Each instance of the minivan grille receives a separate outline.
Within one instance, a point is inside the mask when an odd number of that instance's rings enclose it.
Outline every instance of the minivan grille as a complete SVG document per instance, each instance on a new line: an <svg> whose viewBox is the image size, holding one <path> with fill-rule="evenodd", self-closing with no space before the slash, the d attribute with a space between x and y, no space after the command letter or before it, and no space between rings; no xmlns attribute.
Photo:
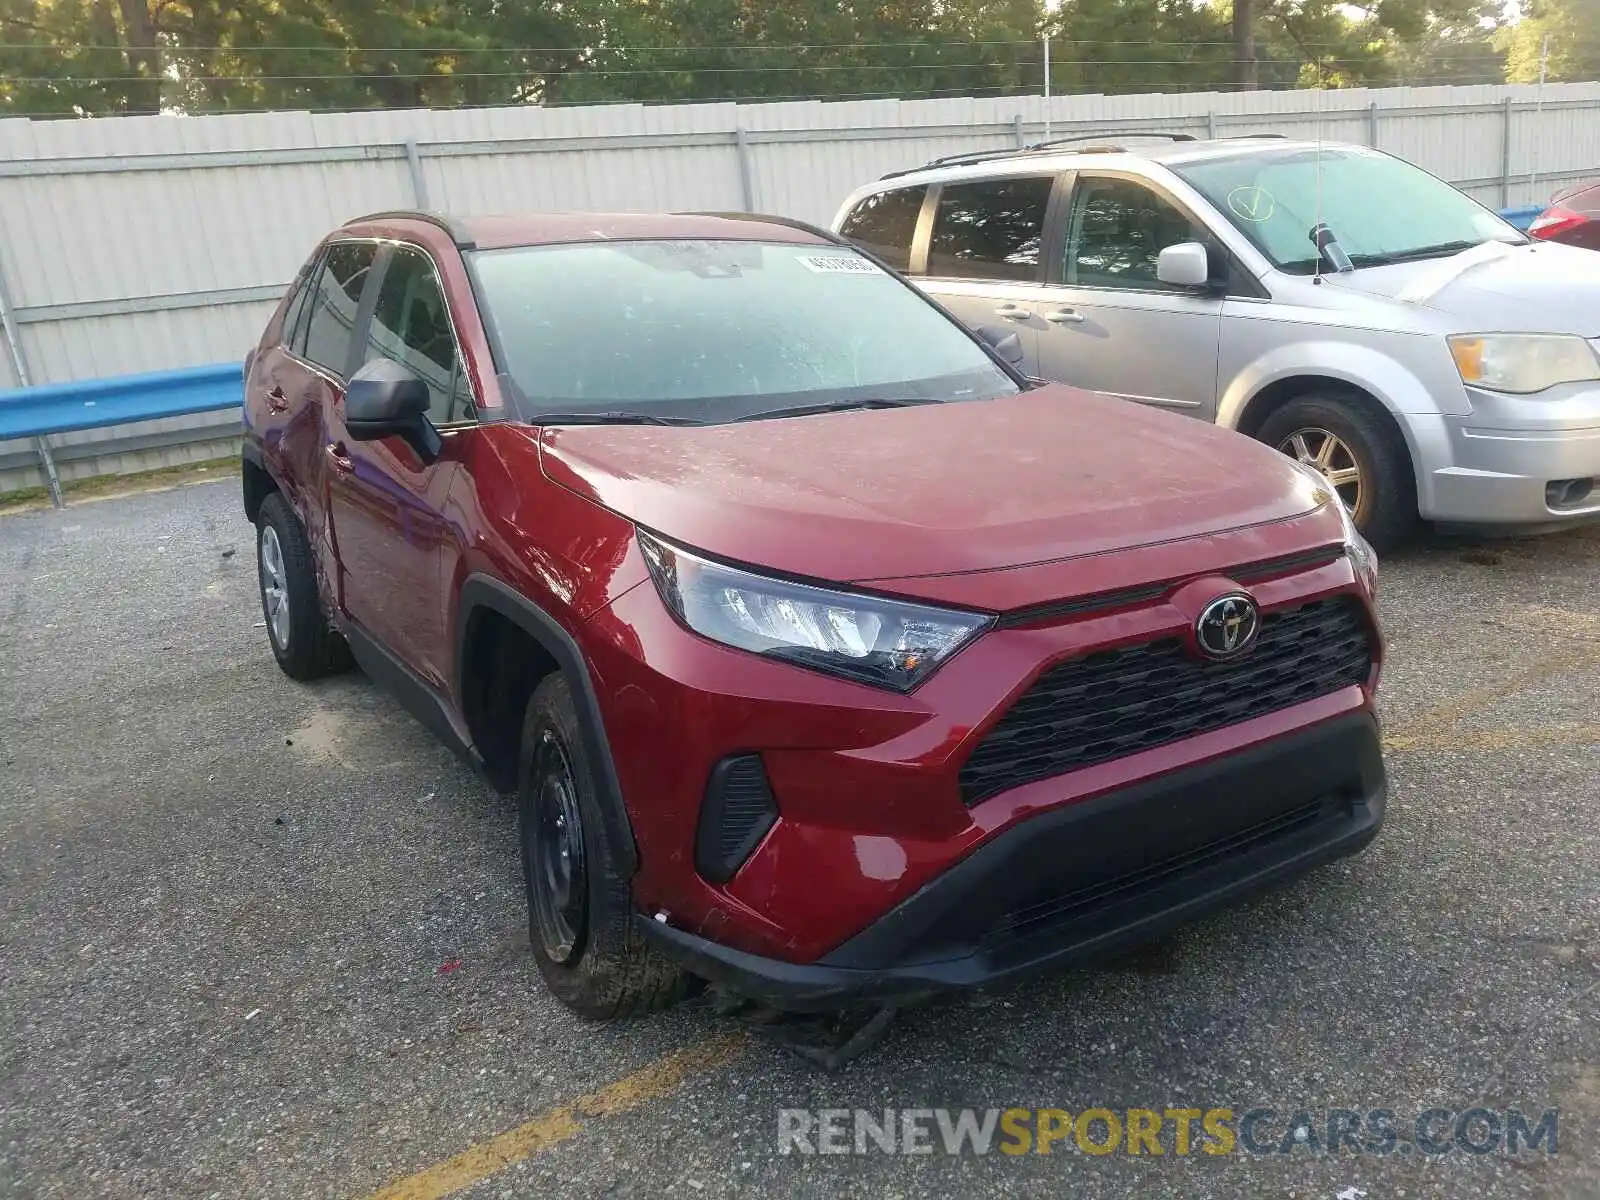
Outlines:
<svg viewBox="0 0 1600 1200"><path fill-rule="evenodd" d="M969 806L1014 787L1128 755L1277 711L1367 680L1373 657L1372 634L1361 602L1347 594L1263 614L1257 645L1239 661L1211 662L1192 657L1178 636L1102 652L1058 664L1043 674L986 735L960 771L962 799Z"/></svg>

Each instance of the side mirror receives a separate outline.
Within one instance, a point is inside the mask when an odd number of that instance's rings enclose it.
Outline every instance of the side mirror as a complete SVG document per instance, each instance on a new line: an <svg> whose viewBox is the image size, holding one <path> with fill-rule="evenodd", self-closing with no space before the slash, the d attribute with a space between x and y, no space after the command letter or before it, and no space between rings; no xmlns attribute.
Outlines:
<svg viewBox="0 0 1600 1200"><path fill-rule="evenodd" d="M431 397L427 385L405 366L392 360L376 358L358 370L344 390L345 427L353 441L377 440L393 436L400 437L413 447L425 463L437 458L442 446L439 436L428 419Z"/></svg>
<svg viewBox="0 0 1600 1200"><path fill-rule="evenodd" d="M977 328L975 332L998 356L1011 365L1019 368L1024 365L1025 351L1020 337L1015 330L986 326Z"/></svg>
<svg viewBox="0 0 1600 1200"><path fill-rule="evenodd" d="M1205 287L1210 281L1210 269L1209 256L1205 246L1198 242L1188 242L1167 247L1160 252L1157 265L1157 278L1162 283L1179 287L1192 288Z"/></svg>

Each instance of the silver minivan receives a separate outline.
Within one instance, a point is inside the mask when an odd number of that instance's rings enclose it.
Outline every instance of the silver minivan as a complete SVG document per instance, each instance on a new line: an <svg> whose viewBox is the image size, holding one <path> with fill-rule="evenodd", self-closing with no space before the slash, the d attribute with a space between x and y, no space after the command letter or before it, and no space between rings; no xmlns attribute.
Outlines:
<svg viewBox="0 0 1600 1200"><path fill-rule="evenodd" d="M1238 428L1323 471L1375 545L1393 545L1420 518L1454 526L1532 531L1600 516L1600 252L1529 240L1497 215L1413 164L1366 147L1262 137L1214 140L1100 136L947 159L861 188L842 205L833 228L902 272L969 324L1008 348L1027 372Z"/></svg>

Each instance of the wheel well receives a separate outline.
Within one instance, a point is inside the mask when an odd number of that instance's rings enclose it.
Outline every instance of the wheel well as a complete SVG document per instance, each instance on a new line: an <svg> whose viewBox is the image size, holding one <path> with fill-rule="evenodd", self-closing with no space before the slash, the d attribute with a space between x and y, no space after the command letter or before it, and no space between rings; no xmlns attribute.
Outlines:
<svg viewBox="0 0 1600 1200"><path fill-rule="evenodd" d="M1336 396L1360 407L1376 417L1406 453L1407 461L1411 461L1410 449L1401 426L1390 410L1370 392L1347 382L1319 376L1294 376L1271 383L1250 399L1236 426L1238 431L1254 437L1274 412L1292 400L1314 394Z"/></svg>
<svg viewBox="0 0 1600 1200"><path fill-rule="evenodd" d="M258 522L260 508L266 497L279 490L276 482L264 467L246 458L242 465L243 493L245 511L248 520L253 524Z"/></svg>
<svg viewBox="0 0 1600 1200"><path fill-rule="evenodd" d="M462 712L491 784L504 794L517 788L522 725L528 701L540 681L559 667L550 652L518 624L494 609L479 606L469 615L462 648Z"/></svg>

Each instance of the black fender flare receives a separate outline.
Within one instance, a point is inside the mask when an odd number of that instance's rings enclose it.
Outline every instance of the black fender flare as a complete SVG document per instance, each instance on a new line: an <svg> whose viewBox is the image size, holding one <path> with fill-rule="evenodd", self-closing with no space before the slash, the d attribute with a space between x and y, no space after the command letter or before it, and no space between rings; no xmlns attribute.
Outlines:
<svg viewBox="0 0 1600 1200"><path fill-rule="evenodd" d="M458 674L466 662L466 641L473 612L487 608L510 620L548 652L570 684L579 712L583 748L593 768L598 800L607 838L617 857L616 868L630 878L638 868L637 848L589 669L581 649L565 628L544 610L498 578L475 572L464 581L459 594L456 633L456 658ZM464 680L457 678L458 695L464 694Z"/></svg>

